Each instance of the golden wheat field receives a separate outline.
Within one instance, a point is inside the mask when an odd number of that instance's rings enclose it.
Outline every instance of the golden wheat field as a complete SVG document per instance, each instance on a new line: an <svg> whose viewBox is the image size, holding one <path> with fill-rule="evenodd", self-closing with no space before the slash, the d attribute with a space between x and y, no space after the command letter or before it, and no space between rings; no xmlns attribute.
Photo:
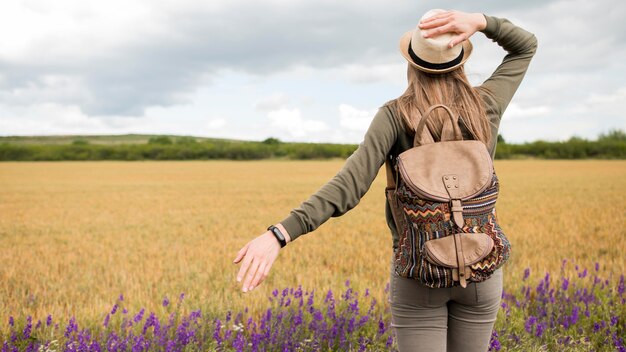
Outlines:
<svg viewBox="0 0 626 352"><path fill-rule="evenodd" d="M388 280L392 240L384 219L384 169L359 205L342 217L332 219L314 232L301 237L282 250L267 280L253 291L244 294L235 279L239 266L232 263L235 254L246 242L263 232L268 225L280 220L336 173L344 161L269 161L247 162L212 161L182 162L106 162L0 163L0 317L33 315L34 319L44 319L49 312L56 317L75 317L81 321L101 321L121 293L129 310L136 311L142 307L159 313L164 296L174 300L185 292L185 306L221 314L229 310L242 311L245 307L259 312L269 305L267 298L273 289L298 286L318 292L343 289L345 279L359 292L368 288L379 302L386 302L384 289ZM501 192L497 207L499 220L513 245L512 257L505 267L506 287L515 287L526 267L541 277L544 271L558 272L564 258L589 268L599 261L602 272L620 274L626 271L626 161L519 161L497 161L495 166L501 181Z"/></svg>

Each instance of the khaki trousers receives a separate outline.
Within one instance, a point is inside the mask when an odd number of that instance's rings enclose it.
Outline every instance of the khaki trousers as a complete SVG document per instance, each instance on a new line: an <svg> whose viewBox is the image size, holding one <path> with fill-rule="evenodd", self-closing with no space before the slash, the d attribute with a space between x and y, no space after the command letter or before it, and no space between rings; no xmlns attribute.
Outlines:
<svg viewBox="0 0 626 352"><path fill-rule="evenodd" d="M488 280L480 283L469 283L465 289L459 286L448 288L429 288L421 284L416 280L398 276L394 271L392 265L391 273L389 299L392 316L392 321L391 325L395 332L400 352L418 351L439 352L484 352L488 350L491 334L501 302L503 276L502 269L498 269Z"/></svg>

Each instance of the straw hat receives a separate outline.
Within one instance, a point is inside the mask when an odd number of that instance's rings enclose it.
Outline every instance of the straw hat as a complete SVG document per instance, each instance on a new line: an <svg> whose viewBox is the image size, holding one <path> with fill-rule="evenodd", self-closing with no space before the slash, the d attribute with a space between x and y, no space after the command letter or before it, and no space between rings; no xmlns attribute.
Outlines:
<svg viewBox="0 0 626 352"><path fill-rule="evenodd" d="M472 45L470 41L466 40L459 45L449 48L448 44L455 35L452 33L445 33L434 37L424 38L423 35L424 31L417 26L414 30L405 33L400 40L400 50L405 59L413 66L422 71L430 73L443 73L451 71L464 64L469 57L472 51ZM425 19L445 11L440 9L433 9L425 13L420 20Z"/></svg>

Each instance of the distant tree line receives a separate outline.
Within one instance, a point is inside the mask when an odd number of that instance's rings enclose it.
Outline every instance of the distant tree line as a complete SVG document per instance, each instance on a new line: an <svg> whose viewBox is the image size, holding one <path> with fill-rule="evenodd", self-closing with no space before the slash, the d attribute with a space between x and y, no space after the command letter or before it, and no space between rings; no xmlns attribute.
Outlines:
<svg viewBox="0 0 626 352"><path fill-rule="evenodd" d="M620 130L613 130L608 133L600 135L597 140L588 140L577 137L573 137L566 141L560 142L555 142L537 141L529 143L519 144L508 144L500 136L496 150L496 159L526 158L530 157L546 159L584 159L588 158L607 159L626 159L626 133Z"/></svg>
<svg viewBox="0 0 626 352"><path fill-rule="evenodd" d="M148 143L140 144L91 144L85 139L78 139L69 144L12 144L6 143L0 144L0 161L50 161L73 160L204 160L214 159L252 160L276 158L295 159L317 159L346 158L354 152L357 145L310 143L284 143L274 138L269 138L262 142L232 141L220 140L198 141L190 137L178 138L174 139L166 136L158 136L149 139Z"/></svg>
<svg viewBox="0 0 626 352"><path fill-rule="evenodd" d="M313 143L285 143L275 138L269 138L261 142L218 140L207 140L199 141L192 137L153 136L144 144L91 144L88 139L77 138L70 144L20 144L4 143L0 144L0 161L47 161L80 160L198 160L220 159L243 160L274 159L278 158L299 160L312 159L348 158L356 149L358 145ZM574 137L562 142L551 142L539 141L521 144L509 144L499 135L495 159L533 158L554 159L582 159L587 158L610 159L626 159L626 134L620 130L614 130L599 136L598 140L590 140Z"/></svg>

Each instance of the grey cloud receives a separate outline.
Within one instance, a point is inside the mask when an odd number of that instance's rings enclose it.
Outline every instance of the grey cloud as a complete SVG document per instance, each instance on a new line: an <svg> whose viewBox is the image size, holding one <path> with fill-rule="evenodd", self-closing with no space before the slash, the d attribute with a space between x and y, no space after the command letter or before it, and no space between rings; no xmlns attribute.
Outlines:
<svg viewBox="0 0 626 352"><path fill-rule="evenodd" d="M412 28L425 10L435 5L404 1L397 3L370 1L343 1L289 2L279 5L261 2L232 2L220 9L185 8L172 11L163 24L171 34L163 37L147 36L141 42L119 47L105 57L77 57L71 60L49 57L38 63L0 62L0 70L6 78L0 82L0 101L9 104L28 104L39 99L78 105L87 115L141 115L147 106L167 106L186 102L186 95L199 86L209 84L212 76L221 70L230 69L257 75L267 75L299 64L316 68L330 68L345 64L371 65L376 64L393 64L402 60L397 53L397 40L403 32ZM587 68L610 66L625 54L623 39L626 33L620 21L626 14L624 4L609 4L607 0L592 3L597 9L612 8L609 19L589 14L588 5L579 9L571 8L568 1L543 1L506 2L492 0L480 3L480 8L472 1L442 1L435 6L497 14L510 14L530 25L540 38L540 50L531 70L535 74L567 73ZM42 77L50 74L78 78L77 88L67 89L64 94L53 93L58 87L49 85ZM593 32L582 28L566 28L568 15L575 24L590 20ZM603 24L607 27L601 31L608 34L605 41L599 40L594 29ZM21 97L13 92L36 88L32 94ZM623 64L615 69L624 73Z"/></svg>

